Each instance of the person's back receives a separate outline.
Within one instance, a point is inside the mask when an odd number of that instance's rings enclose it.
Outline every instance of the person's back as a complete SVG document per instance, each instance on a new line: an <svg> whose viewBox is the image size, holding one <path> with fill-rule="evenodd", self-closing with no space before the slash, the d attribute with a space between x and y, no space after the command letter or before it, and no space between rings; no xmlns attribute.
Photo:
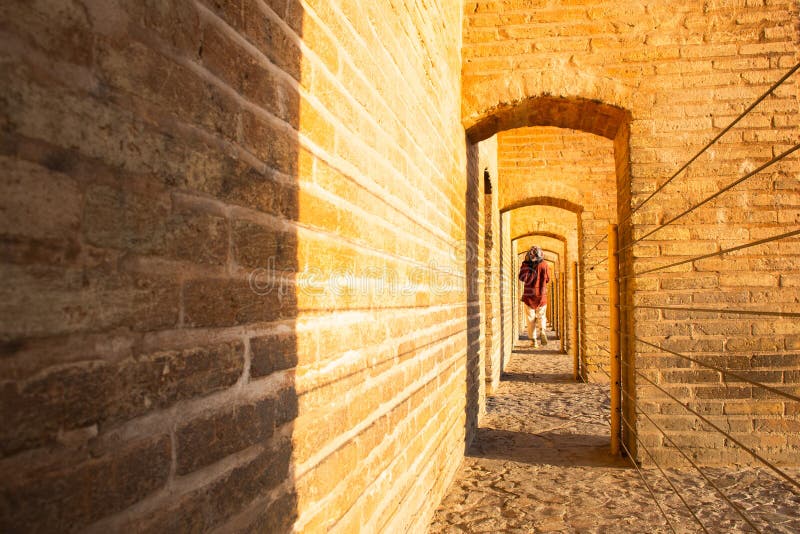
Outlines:
<svg viewBox="0 0 800 534"><path fill-rule="evenodd" d="M547 284L550 280L550 271L548 263L544 260L534 261L528 261L526 260L521 267L520 279L525 284L522 301L531 308L535 309L547 304Z"/></svg>
<svg viewBox="0 0 800 534"><path fill-rule="evenodd" d="M534 346L538 348L538 338L541 338L542 344L546 345L548 341L545 333L546 325L547 285L550 280L550 271L549 266L543 258L541 247L534 246L529 251L520 268L519 279L525 284L521 300L528 308L527 312L528 334Z"/></svg>

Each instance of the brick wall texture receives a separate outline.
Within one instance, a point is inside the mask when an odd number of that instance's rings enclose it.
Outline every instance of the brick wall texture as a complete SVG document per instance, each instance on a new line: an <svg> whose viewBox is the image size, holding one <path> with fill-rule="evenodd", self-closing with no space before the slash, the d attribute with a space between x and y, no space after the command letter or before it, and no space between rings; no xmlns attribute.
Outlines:
<svg viewBox="0 0 800 534"><path fill-rule="evenodd" d="M469 174L461 119L459 43L463 16L459 2L361 3L293 0L64 1L3 2L2 531L397 531L425 526L464 452L465 433L477 425L479 376L471 374L469 410L464 392L469 373L479 372L483 352L483 172Z"/></svg>
<svg viewBox="0 0 800 534"><path fill-rule="evenodd" d="M636 1L424 0L361 2L346 0L13 0L0 4L1 137L0 261L0 531L422 532L464 455L521 328L516 274L524 237L551 243L554 262L581 264L581 354L589 375L603 376L607 335L599 326L608 316L604 243L593 249L610 222L620 222L621 242L628 243L800 141L797 76L790 79L641 210L630 211L800 58L797 0ZM799 407L635 340L634 336L797 393L800 380L800 324L796 319L649 308L668 305L800 312L800 242L797 237L634 277L633 273L796 229L800 222L798 153L622 252L625 391L700 462L750 463L753 459L643 379L682 399L774 462L797 464L800 453ZM657 458L675 459L659 431L626 403L626 414Z"/></svg>
<svg viewBox="0 0 800 534"><path fill-rule="evenodd" d="M798 61L798 4L790 0L738 0L714 2L577 2L466 1L462 80L464 124L473 140L511 129L498 136L502 163L503 140L536 125L575 129L612 139L621 241L629 243L800 141L797 76L792 77L628 221L631 210ZM640 372L773 461L797 463L798 441L797 407L747 384L727 383L716 373L627 337L623 345L626 356L625 386L629 395L698 460L710 463L753 462L750 456L643 379ZM620 254L622 276L779 234L797 226L798 158L793 155ZM623 327L629 334L694 358L734 369L750 378L797 393L798 348L796 319L638 308L623 310ZM796 311L797 295L792 280L800 267L796 237L628 279L623 284L623 304ZM657 457L678 461L657 429L646 418L637 419L629 401L626 413ZM583 321L593 307L603 308L605 287L597 287L597 297L583 295ZM586 289L604 276L585 259L582 275ZM557 180L562 199L575 202L567 171ZM603 244L592 253L600 262L605 252ZM594 172L587 167L577 173L591 180ZM586 329L584 338L602 334Z"/></svg>

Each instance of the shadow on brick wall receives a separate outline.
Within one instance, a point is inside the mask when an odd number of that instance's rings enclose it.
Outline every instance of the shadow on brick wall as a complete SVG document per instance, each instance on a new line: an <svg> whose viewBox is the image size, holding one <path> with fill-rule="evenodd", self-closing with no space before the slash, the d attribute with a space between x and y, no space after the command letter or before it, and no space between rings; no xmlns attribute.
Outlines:
<svg viewBox="0 0 800 534"><path fill-rule="evenodd" d="M135 532L236 531L289 532L297 516L291 437L298 408L293 369L297 363L296 304L297 238L291 222L297 220L299 97L302 57L294 35L302 36L303 14L298 2L200 1L85 2L76 0L54 10L24 1L3 8L7 26L0 40L7 53L3 68L7 84L0 99L0 154L7 177L0 191L0 275L4 282L0 292L0 529L4 532Z"/></svg>

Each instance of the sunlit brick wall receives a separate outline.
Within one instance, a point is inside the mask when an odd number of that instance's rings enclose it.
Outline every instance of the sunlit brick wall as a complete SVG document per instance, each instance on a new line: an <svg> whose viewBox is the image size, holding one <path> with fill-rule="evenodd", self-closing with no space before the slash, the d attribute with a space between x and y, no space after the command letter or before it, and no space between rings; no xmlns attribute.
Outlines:
<svg viewBox="0 0 800 534"><path fill-rule="evenodd" d="M524 0L466 1L462 112L466 128L477 139L503 129L537 124L581 129L614 138L623 243L640 236L798 142L800 118L796 74L631 219L632 228L624 220L630 211L799 60L798 3L792 0L752 0L667 2L650 1L546 3L534 8ZM703 463L752 462L752 457L651 386L631 366L689 404L773 461L797 463L800 439L795 406L754 387L724 383L717 373L703 370L683 359L655 351L628 339L626 385L632 396ZM621 254L623 275L786 232L797 225L798 159L794 155ZM639 308L625 317L626 329L650 342L734 369L755 380L796 391L799 362L797 320ZM797 312L796 276L800 267L796 237L628 280L624 304L707 306ZM637 422L641 438L658 456L679 462L656 428L642 418ZM629 115L611 126L612 112L611 105ZM535 97L546 97L547 105L529 104Z"/></svg>
<svg viewBox="0 0 800 534"><path fill-rule="evenodd" d="M180 531L403 531L423 528L463 456L465 433L475 428L479 400L464 393L481 383L468 374L482 347L479 291L476 259L465 252L482 241L482 176L469 167L460 115L460 2L398 4L283 0L203 0L90 2L4 2L2 126L2 319L2 530L175 532Z"/></svg>

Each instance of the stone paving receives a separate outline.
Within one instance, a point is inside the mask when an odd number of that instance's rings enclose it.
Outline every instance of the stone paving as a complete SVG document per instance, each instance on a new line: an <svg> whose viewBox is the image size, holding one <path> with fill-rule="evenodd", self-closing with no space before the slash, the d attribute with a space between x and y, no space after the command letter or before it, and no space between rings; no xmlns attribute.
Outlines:
<svg viewBox="0 0 800 534"><path fill-rule="evenodd" d="M458 475L437 511L429 528L429 534L502 532L517 533L547 532L630 533L703 532L654 467L643 472L670 518L669 525L654 502L636 469L626 460L609 455L609 417L608 385L576 383L571 378L571 357L556 351L557 340L545 349L516 348L496 394L487 401L487 412ZM778 483L770 474L758 469L708 470L733 501L740 503L762 532L800 532L800 498L787 485ZM668 475L687 497L708 532L753 532L694 471L669 469Z"/></svg>

